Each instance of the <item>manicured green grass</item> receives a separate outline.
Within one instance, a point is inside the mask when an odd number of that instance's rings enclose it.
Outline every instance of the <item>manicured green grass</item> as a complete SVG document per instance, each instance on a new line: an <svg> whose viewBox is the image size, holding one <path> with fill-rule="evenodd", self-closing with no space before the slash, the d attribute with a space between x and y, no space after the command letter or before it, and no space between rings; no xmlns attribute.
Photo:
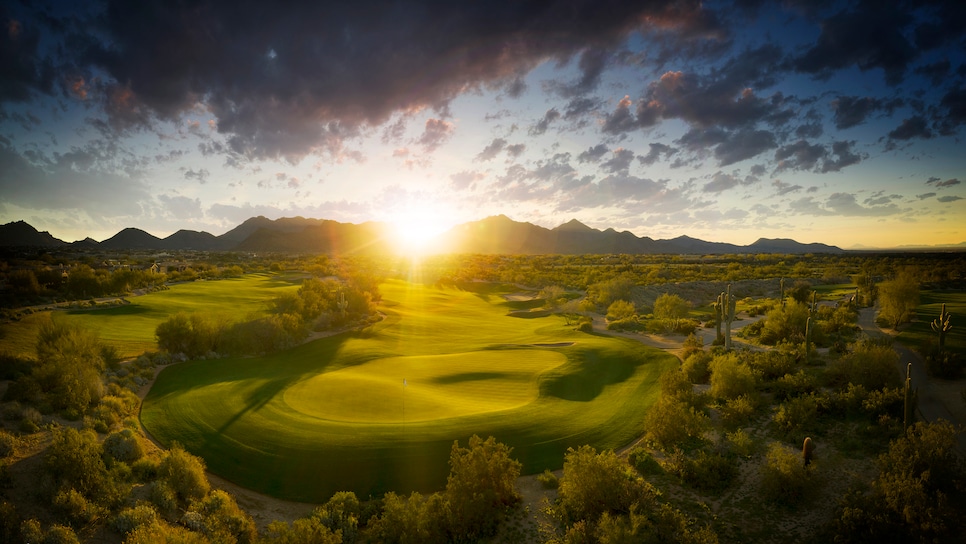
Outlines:
<svg viewBox="0 0 966 544"><path fill-rule="evenodd" d="M170 289L128 299L131 304L88 310L79 309L37 313L17 322L3 325L0 337L0 352L33 356L40 322L49 314L56 320L64 320L98 332L102 340L115 346L123 356L134 356L157 349L155 330L156 326L178 311L211 313L226 321L232 321L265 311L267 301L284 292L297 289L300 282L297 278L266 274L249 274L242 277L212 281L199 281L173 285Z"/></svg>
<svg viewBox="0 0 966 544"><path fill-rule="evenodd" d="M898 339L911 348L919 349L927 345L938 345L938 334L932 330L930 325L932 321L938 318L943 303L946 303L946 311L952 315L951 319L952 329L947 333L946 348L966 355L966 292L960 291L939 290L921 291L920 298L920 305L916 311L916 321L901 327Z"/></svg>
<svg viewBox="0 0 966 544"><path fill-rule="evenodd" d="M205 459L211 471L243 486L286 499L321 502L338 490L352 490L362 498L388 491L433 490L445 485L448 455L454 439L464 444L470 435L493 436L514 448L513 454L529 473L560 467L566 449L589 443L599 448L618 448L642 433L643 414L657 398L659 374L677 363L674 357L629 340L575 332L559 317L523 319L506 316L509 307L497 293L432 288L392 281L382 286L384 320L365 330L322 339L268 357L182 363L163 370L144 403L141 418L147 430L165 446L176 441Z"/></svg>

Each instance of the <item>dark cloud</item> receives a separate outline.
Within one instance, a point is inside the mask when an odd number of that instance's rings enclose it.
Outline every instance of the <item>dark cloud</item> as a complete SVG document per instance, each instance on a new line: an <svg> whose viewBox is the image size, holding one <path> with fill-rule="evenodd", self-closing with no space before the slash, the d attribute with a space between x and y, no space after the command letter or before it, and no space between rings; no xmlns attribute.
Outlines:
<svg viewBox="0 0 966 544"><path fill-rule="evenodd" d="M963 197L951 195L947 195L949 196L944 196L937 198L938 201L942 203L954 202L955 201L961 200L964 198Z"/></svg>
<svg viewBox="0 0 966 544"><path fill-rule="evenodd" d="M930 84L935 87L939 87L946 79L951 69L951 63L947 58L939 61L918 67L913 72L924 77L929 80Z"/></svg>
<svg viewBox="0 0 966 544"><path fill-rule="evenodd" d="M834 113L834 121L837 128L846 129L864 123L868 116L877 111L885 111L890 114L904 103L900 99L884 100L871 97L843 96L832 101L831 106Z"/></svg>
<svg viewBox="0 0 966 544"><path fill-rule="evenodd" d="M454 129L453 125L445 120L437 119L427 119L424 132L419 138L418 143L423 146L426 152L431 152L444 143L451 136Z"/></svg>
<svg viewBox="0 0 966 544"><path fill-rule="evenodd" d="M843 10L822 21L820 35L816 44L793 62L797 70L825 79L834 71L854 66L863 71L879 68L884 71L886 83L897 86L902 80L909 64L915 59L917 52L905 36L906 28L909 18L892 3L863 2L854 10Z"/></svg>
<svg viewBox="0 0 966 544"><path fill-rule="evenodd" d="M698 2L636 2L562 1L536 4L511 1L479 3L448 2L434 3L376 1L363 4L322 2L266 6L254 0L181 3L109 1L99 31L104 40L90 40L79 61L99 67L131 93L133 102L163 119L173 118L203 101L218 120L218 130L249 156L297 158L313 150L339 148L326 138L353 134L358 127L382 125L394 112L443 107L466 89L499 86L519 96L522 75L549 58L563 62L577 56L582 77L570 87L574 95L596 88L611 50L646 21L676 34L690 34L713 27L715 20ZM36 48L29 44L2 66L3 74L21 74L8 96L24 96L23 88L38 87L42 79L32 53ZM281 130L292 132L291 139L278 136Z"/></svg>
<svg viewBox="0 0 966 544"><path fill-rule="evenodd" d="M635 156L634 152L631 150L622 148L614 149L613 157L601 164L600 168L606 172L618 174L627 174L631 163Z"/></svg>
<svg viewBox="0 0 966 544"><path fill-rule="evenodd" d="M567 99L583 96L595 90L599 84L601 76L604 70L611 62L611 51L599 48L588 48L581 53L577 66L580 76L576 81L569 83L550 82L548 88L552 91Z"/></svg>
<svg viewBox="0 0 966 544"><path fill-rule="evenodd" d="M818 162L826 157L827 153L824 146L816 144L810 144L802 139L792 144L780 147L775 153L775 160L777 161L776 172L788 169L801 170L814 170Z"/></svg>
<svg viewBox="0 0 966 544"><path fill-rule="evenodd" d="M542 119L531 127L528 132L530 136L538 136L544 134L552 123L559 119L561 115L556 108L550 108L545 114Z"/></svg>
<svg viewBox="0 0 966 544"><path fill-rule="evenodd" d="M650 143L647 155L639 157L640 162L645 165L651 165L658 161L663 154L665 159L666 159L677 152L677 150L665 144L659 143Z"/></svg>
<svg viewBox="0 0 966 544"><path fill-rule="evenodd" d="M888 137L892 140L909 140L914 138L931 139L933 135L929 128L927 120L922 116L917 115L906 119L896 128L888 133Z"/></svg>
<svg viewBox="0 0 966 544"><path fill-rule="evenodd" d="M944 180L946 181L940 181L940 178L931 177L926 183L929 185L932 185L937 188L943 188L958 185L961 183L961 180L955 178Z"/></svg>
<svg viewBox="0 0 966 544"><path fill-rule="evenodd" d="M702 188L704 192L713 193L720 193L741 185L742 179L732 174L727 174L719 171L712 176L711 181L705 183Z"/></svg>
<svg viewBox="0 0 966 544"><path fill-rule="evenodd" d="M506 149L507 154L512 158L517 158L521 156L526 150L526 144L519 143L521 144L512 144L507 146Z"/></svg>
<svg viewBox="0 0 966 544"><path fill-rule="evenodd" d="M802 190L802 185L793 185L776 179L771 183L777 189L776 194L779 196L783 196L794 192L798 192Z"/></svg>
<svg viewBox="0 0 966 544"><path fill-rule="evenodd" d="M855 141L837 141L832 144L831 152L835 159L827 158L824 162L821 171L822 173L835 172L839 171L846 167L859 163L864 157L852 151Z"/></svg>
<svg viewBox="0 0 966 544"><path fill-rule="evenodd" d="M48 94L52 92L55 76L55 69L51 61L40 54L39 47L41 36L41 25L39 21L27 21L16 17L8 11L8 6L5 4L0 7L0 22L3 26L0 36L0 103L9 101L20 102L28 100L36 93Z"/></svg>
<svg viewBox="0 0 966 544"><path fill-rule="evenodd" d="M961 86L950 90L941 98L940 105L943 111L939 124L940 132L944 135L953 135L960 125L966 124L966 87ZM965 63L962 68L966 68Z"/></svg>
<svg viewBox="0 0 966 544"><path fill-rule="evenodd" d="M773 133L762 130L752 130L746 129L732 133L725 141L717 145L714 152L720 166L726 166L755 156L776 147L777 143Z"/></svg>
<svg viewBox="0 0 966 544"><path fill-rule="evenodd" d="M598 163L609 150L606 144L599 144L594 146L579 154L577 158L578 162L583 163Z"/></svg>
<svg viewBox="0 0 966 544"><path fill-rule="evenodd" d="M807 215L824 216L834 215L852 217L880 217L896 215L903 211L892 200L899 195L891 195L884 198L880 196L872 199L867 199L865 207L858 202L854 194L842 192L836 192L829 196L824 203L818 201L813 197L805 197L790 203L790 210L796 213Z"/></svg>
<svg viewBox="0 0 966 544"><path fill-rule="evenodd" d="M931 192L930 193L926 193L917 195L916 196L917 199L922 200L928 199L936 196L937 194L938 193Z"/></svg>
<svg viewBox="0 0 966 544"><path fill-rule="evenodd" d="M501 138L496 138L479 153L474 159L478 161L488 161L494 158L505 148L507 141Z"/></svg>
<svg viewBox="0 0 966 544"><path fill-rule="evenodd" d="M184 169L184 178L188 180L196 180L201 184L205 184L210 174L208 170L203 168L201 168L196 171L192 169Z"/></svg>

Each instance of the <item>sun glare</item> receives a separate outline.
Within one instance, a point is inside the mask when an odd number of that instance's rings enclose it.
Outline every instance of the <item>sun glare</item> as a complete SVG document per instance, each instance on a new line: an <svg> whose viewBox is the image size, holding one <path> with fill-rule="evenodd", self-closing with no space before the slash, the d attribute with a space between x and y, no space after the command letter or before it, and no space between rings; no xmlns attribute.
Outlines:
<svg viewBox="0 0 966 544"><path fill-rule="evenodd" d="M417 255L431 252L434 241L446 230L446 226L431 209L422 209L420 210L410 210L406 213L398 216L391 222L398 250L402 253L412 255Z"/></svg>

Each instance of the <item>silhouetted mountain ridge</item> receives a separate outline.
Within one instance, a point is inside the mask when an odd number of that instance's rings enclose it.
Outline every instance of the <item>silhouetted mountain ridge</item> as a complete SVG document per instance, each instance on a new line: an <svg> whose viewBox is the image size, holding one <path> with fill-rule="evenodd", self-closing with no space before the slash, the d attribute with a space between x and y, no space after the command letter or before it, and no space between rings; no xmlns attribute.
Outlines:
<svg viewBox="0 0 966 544"><path fill-rule="evenodd" d="M663 241L611 228L599 230L573 219L552 229L513 220L503 214L454 226L433 243L433 252L441 253L528 254L708 254L773 253L838 253L844 251L837 247L819 243L803 243L783 238L762 238L748 246L706 241L686 236ZM260 216L250 218L222 235L216 236L204 231L180 230L163 239L137 228L127 228L99 243L89 238L69 245L76 247L122 250L179 250L349 254L383 254L396 252L394 226L376 221L358 224L299 217L272 219ZM0 246L54 247L68 245L45 232L41 234L24 221L0 225Z"/></svg>

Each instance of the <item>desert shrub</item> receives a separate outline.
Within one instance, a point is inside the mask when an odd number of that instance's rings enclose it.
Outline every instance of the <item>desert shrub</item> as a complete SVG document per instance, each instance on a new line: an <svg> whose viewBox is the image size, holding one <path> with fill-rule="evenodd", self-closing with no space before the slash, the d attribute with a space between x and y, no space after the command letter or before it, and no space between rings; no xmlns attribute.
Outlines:
<svg viewBox="0 0 966 544"><path fill-rule="evenodd" d="M727 442L727 447L733 454L746 458L751 456L754 452L755 447L753 439L742 429L738 429L734 431L726 433L725 437Z"/></svg>
<svg viewBox="0 0 966 544"><path fill-rule="evenodd" d="M712 396L721 399L730 399L747 394L755 393L756 376L750 367L741 363L736 353L729 353L715 357L711 362L710 392Z"/></svg>
<svg viewBox="0 0 966 544"><path fill-rule="evenodd" d="M728 487L734 480L739 473L736 458L717 453L700 450L693 454L687 455L677 448L668 458L665 467L668 471L676 475L684 482L690 486L705 491L720 491Z"/></svg>
<svg viewBox="0 0 966 544"><path fill-rule="evenodd" d="M725 401L723 405L719 406L719 409L723 423L730 428L738 427L747 423L751 420L755 413L757 408L756 398L752 395L748 394L743 394L739 396Z"/></svg>
<svg viewBox="0 0 966 544"><path fill-rule="evenodd" d="M901 418L903 413L904 401L904 394L902 389L897 388L886 388L870 392L862 402L862 410L868 414L874 419L878 419L883 416L887 416L895 418Z"/></svg>
<svg viewBox="0 0 966 544"><path fill-rule="evenodd" d="M773 388L776 400L784 400L812 393L818 390L818 380L812 375L800 369L796 374L786 374L776 381Z"/></svg>
<svg viewBox="0 0 966 544"><path fill-rule="evenodd" d="M763 499L790 506L799 504L811 496L817 483L811 474L815 469L805 467L799 451L787 447L777 442L772 442L768 447L766 455L760 468L761 478L761 490Z"/></svg>
<svg viewBox="0 0 966 544"><path fill-rule="evenodd" d="M656 318L645 321L645 330L653 334L677 334L688 335L693 334L699 323L695 320L684 318Z"/></svg>
<svg viewBox="0 0 966 544"><path fill-rule="evenodd" d="M853 344L851 353L829 363L825 376L830 385L843 389L849 383L863 386L868 390L872 390L899 386L901 382L900 373L898 369L899 356L890 344L868 340L864 340Z"/></svg>
<svg viewBox="0 0 966 544"><path fill-rule="evenodd" d="M966 363L958 353L948 350L940 352L937 350L929 350L926 356L925 360L927 368L931 375L945 379L958 379L963 373L964 366Z"/></svg>
<svg viewBox="0 0 966 544"><path fill-rule="evenodd" d="M450 470L445 492L450 518L450 534L459 539L476 539L494 534L506 508L519 502L521 498L515 487L515 482L521 471L522 464L510 457L511 448L497 441L492 436L484 440L475 435L469 439L467 448L461 448L457 441L453 444L449 460Z"/></svg>
<svg viewBox="0 0 966 544"><path fill-rule="evenodd" d="M90 501L79 492L71 488L59 491L54 497L52 503L53 509L61 514L67 521L73 525L83 525L88 524L97 519L102 517L107 514L107 509Z"/></svg>
<svg viewBox="0 0 966 544"><path fill-rule="evenodd" d="M634 503L647 504L655 502L656 494L652 487L630 471L630 467L619 458L610 450L599 453L592 447L586 445L576 449L570 448L565 455L563 473L558 492L560 513L568 524L582 520L597 521L603 513L616 514L627 514Z"/></svg>
<svg viewBox="0 0 966 544"><path fill-rule="evenodd" d="M213 490L205 498L193 502L189 510L185 515L187 518L191 514L197 514L198 530L214 542L227 542L243 544L249 544L255 541L257 531L254 521L251 516L240 509L235 501L229 494L222 490Z"/></svg>
<svg viewBox="0 0 966 544"><path fill-rule="evenodd" d="M963 519L958 513L962 508L962 488L965 476L962 461L956 453L956 428L944 420L933 423L918 423L909 428L907 432L890 443L889 450L878 459L880 474L873 482L868 492L858 489L853 490L844 497L829 530L836 542L846 543L875 541L898 542L952 542L960 540L964 529Z"/></svg>
<svg viewBox="0 0 966 544"><path fill-rule="evenodd" d="M580 332L590 333L593 332L593 322L591 318L585 316L580 318L577 325L576 330Z"/></svg>
<svg viewBox="0 0 966 544"><path fill-rule="evenodd" d="M608 306L606 314L607 321L616 321L625 320L632 317L636 314L636 309L633 303L623 300L616 300Z"/></svg>
<svg viewBox="0 0 966 544"><path fill-rule="evenodd" d="M95 434L90 431L79 431L68 427L54 431L52 442L44 454L43 461L44 472L52 479L51 497L61 490L75 489L87 498L98 497L109 503L118 497L112 497L111 489L112 483L109 478L107 468L102 459L102 450Z"/></svg>
<svg viewBox="0 0 966 544"><path fill-rule="evenodd" d="M818 429L818 419L820 414L829 412L829 398L815 393L789 399L780 404L772 419L779 431L786 436L794 436L815 433Z"/></svg>
<svg viewBox="0 0 966 544"><path fill-rule="evenodd" d="M642 331L646 329L646 324L635 316L632 316L627 318L618 320L608 321L607 326L607 330L628 331Z"/></svg>
<svg viewBox="0 0 966 544"><path fill-rule="evenodd" d="M662 473L664 470L648 451L640 447L634 447L628 454L628 463L642 475L653 475Z"/></svg>
<svg viewBox="0 0 966 544"><path fill-rule="evenodd" d="M47 320L42 323L38 335L37 352L39 363L33 370L32 375L45 394L47 400L55 410L65 410L65 416L81 413L103 396L104 387L100 373L105 369L105 362L102 356L102 346L96 334L73 325Z"/></svg>
<svg viewBox="0 0 966 544"><path fill-rule="evenodd" d="M163 457L158 468L159 478L169 485L181 503L186 503L192 500L203 498L210 491L210 485L205 474L205 465L203 460L187 452L179 445L175 444Z"/></svg>
<svg viewBox="0 0 966 544"><path fill-rule="evenodd" d="M683 361L682 370L686 375L691 383L704 384L708 383L710 376L710 363L713 357L710 353L702 351L694 351Z"/></svg>
<svg viewBox="0 0 966 544"><path fill-rule="evenodd" d="M773 381L793 371L795 364L795 355L786 351L780 350L771 350L767 351L744 353L741 361L746 364L752 369L760 374L763 380L768 381Z"/></svg>
<svg viewBox="0 0 966 544"><path fill-rule="evenodd" d="M703 339L692 332L685 339L682 345L681 359L686 360L694 353L703 352Z"/></svg>
<svg viewBox="0 0 966 544"><path fill-rule="evenodd" d="M275 521L268 525L266 533L258 541L265 544L302 544L306 543L319 544L339 544L352 541L344 541L341 536L334 533L315 518L304 518L293 521L291 526L283 521Z"/></svg>
<svg viewBox="0 0 966 544"><path fill-rule="evenodd" d="M797 301L787 301L784 307L779 306L768 313L761 330L760 337L760 342L767 345L774 345L783 340L790 340L794 342L801 342L804 338L805 329L808 316L808 310L806 305Z"/></svg>
<svg viewBox="0 0 966 544"><path fill-rule="evenodd" d="M0 429L0 459L2 459L13 455L16 451L19 442L18 438L4 429Z"/></svg>
<svg viewBox="0 0 966 544"><path fill-rule="evenodd" d="M42 542L45 544L80 544L80 541L73 529L69 527L57 524L55 524L48 528Z"/></svg>
<svg viewBox="0 0 966 544"><path fill-rule="evenodd" d="M661 397L676 398L687 401L691 401L693 394L693 388L692 384L685 373L674 368L663 373L659 378Z"/></svg>
<svg viewBox="0 0 966 544"><path fill-rule="evenodd" d="M686 402L677 398L662 396L649 411L645 417L646 438L657 447L667 450L677 445L689 449L694 447L700 442L702 433L709 425L708 417L703 413L698 411Z"/></svg>
<svg viewBox="0 0 966 544"><path fill-rule="evenodd" d="M687 317L691 307L691 304L678 295L665 293L657 297L654 303L653 314L660 319L678 319Z"/></svg>
<svg viewBox="0 0 966 544"><path fill-rule="evenodd" d="M123 534L129 533L141 526L146 525L150 525L158 522L158 518L156 510L148 504L139 504L133 507L121 510L111 521L111 527Z"/></svg>
<svg viewBox="0 0 966 544"><path fill-rule="evenodd" d="M139 482L147 483L154 480L158 477L160 462L158 459L150 457L142 457L130 464L133 477Z"/></svg>
<svg viewBox="0 0 966 544"><path fill-rule="evenodd" d="M557 489L559 486L559 480L554 473L547 469L545 471L537 476L537 479L540 483L543 489Z"/></svg>
<svg viewBox="0 0 966 544"><path fill-rule="evenodd" d="M415 492L406 497L390 492L384 496L382 503L382 511L378 516L370 521L367 531L368 541L390 543L443 542L447 541L445 529L442 525L446 517L446 513L441 503L442 497L438 494L434 494L428 499ZM334 541L341 542L341 538Z"/></svg>
<svg viewBox="0 0 966 544"><path fill-rule="evenodd" d="M162 514L171 515L175 513L178 509L179 503L176 491L165 480L155 480L149 485L148 492L148 499Z"/></svg>
<svg viewBox="0 0 966 544"><path fill-rule="evenodd" d="M604 513L596 525L580 522L571 527L565 536L565 542L635 543L640 542L652 543L673 542L681 544L718 544L718 537L709 526L695 527L694 523L678 510L667 504L661 504L652 509L641 508L634 504L626 517Z"/></svg>
<svg viewBox="0 0 966 544"><path fill-rule="evenodd" d="M110 434L103 443L104 454L111 460L127 463L131 463L141 458L144 452L140 439L137 434L130 429L126 429Z"/></svg>
<svg viewBox="0 0 966 544"><path fill-rule="evenodd" d="M125 540L125 544L208 544L210 541L200 533L190 531L182 527L165 523L159 522L151 524L140 525L130 532Z"/></svg>
<svg viewBox="0 0 966 544"><path fill-rule="evenodd" d="M358 536L359 517L361 512L360 502L353 492L337 492L323 505L315 509L311 516L333 532L340 532L343 542L350 543L355 541Z"/></svg>
<svg viewBox="0 0 966 544"><path fill-rule="evenodd" d="M830 395L830 408L832 413L843 416L853 416L863 413L863 404L869 396L869 392L862 385L848 384L845 390L839 391Z"/></svg>

